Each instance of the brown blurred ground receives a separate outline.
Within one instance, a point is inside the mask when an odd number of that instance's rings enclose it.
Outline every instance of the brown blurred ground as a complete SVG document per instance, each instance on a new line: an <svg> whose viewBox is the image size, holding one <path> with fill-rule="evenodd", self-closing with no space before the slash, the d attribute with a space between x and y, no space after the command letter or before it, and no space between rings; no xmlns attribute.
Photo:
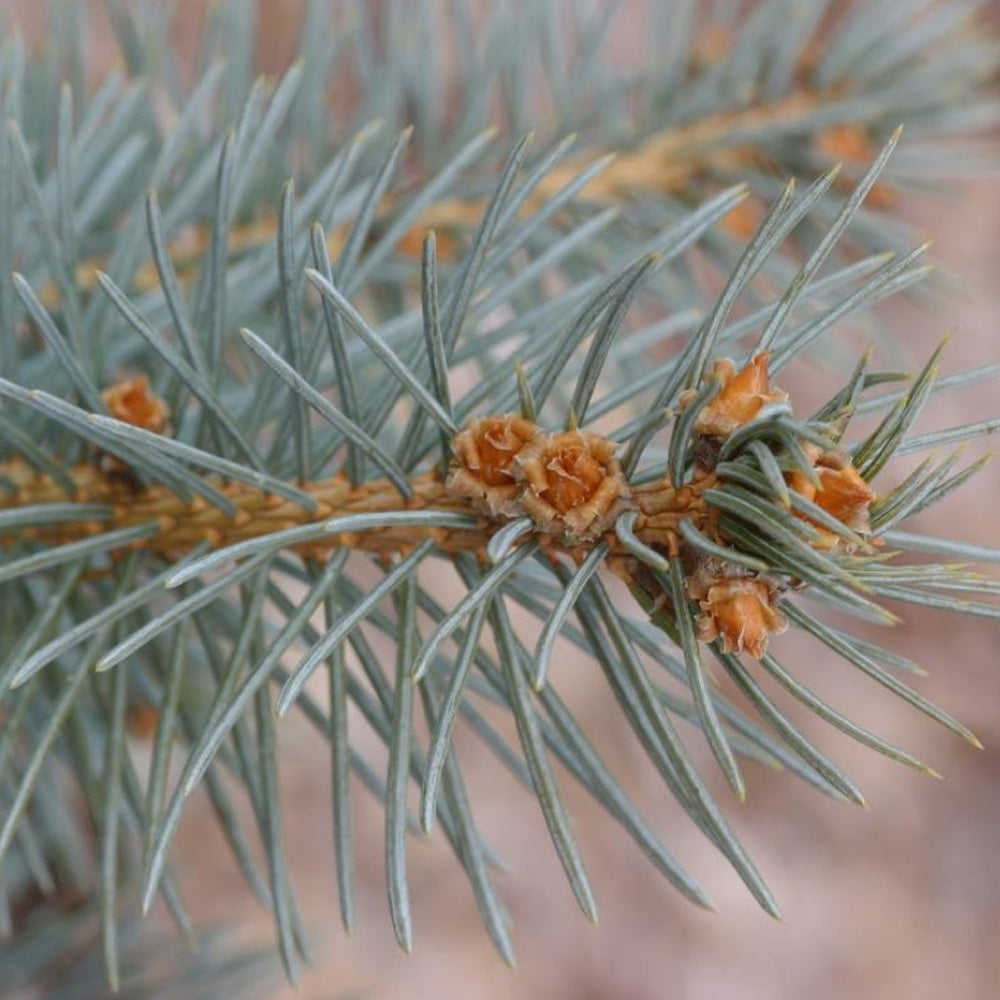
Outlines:
<svg viewBox="0 0 1000 1000"><path fill-rule="evenodd" d="M813 1000L983 998L1000 994L1000 630L985 624L911 610L893 645L933 671L918 689L973 727L987 748L977 753L843 666L784 644L784 659L808 664L802 678L858 720L914 752L947 776L943 783L916 776L810 720L805 730L858 780L871 806L868 812L827 801L789 776L748 766L749 802L726 809L784 908L782 924L761 915L731 872L683 818L629 738L596 671L583 663L562 664L560 677L589 732L671 847L716 899L718 914L702 914L677 897L600 811L565 781L568 801L598 897L602 925L595 930L576 912L534 804L467 740L462 763L480 823L512 869L498 881L514 921L519 970L512 973L495 957L480 925L469 889L440 838L410 846L416 951L406 958L394 946L383 897L381 809L361 792L355 797L360 927L349 941L337 923L330 843L329 782L325 746L294 724L281 727L286 835L299 894L316 955L298 993L279 991L276 997L461 998L465 1000L748 1000L808 996ZM937 241L936 261L964 281L964 291L931 315L900 307L897 326L921 355L943 332L954 332L945 367L954 370L999 358L1000 179L966 183L951 204L907 209ZM270 935L270 920L251 903L200 801L185 820L175 851L185 897L202 918L236 921L252 939ZM958 539L1000 546L1000 467L986 471L919 527ZM298 1L263 3L261 63L273 70L287 57ZM996 386L970 390L932 409L934 427L1000 413ZM203 2L180 3L174 40L180 46L197 37ZM37 26L41 5L19 0L6 5Z"/></svg>

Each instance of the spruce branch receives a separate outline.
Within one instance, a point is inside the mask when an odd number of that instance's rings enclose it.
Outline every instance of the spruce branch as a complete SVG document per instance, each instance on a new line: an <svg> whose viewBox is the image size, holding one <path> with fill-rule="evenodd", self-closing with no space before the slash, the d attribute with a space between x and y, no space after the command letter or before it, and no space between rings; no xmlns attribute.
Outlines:
<svg viewBox="0 0 1000 1000"><path fill-rule="evenodd" d="M269 143L288 150L286 174L298 163L330 163L320 178L346 184L351 162L360 158L378 172L371 184L354 184L346 202L366 201L368 219L357 226L349 218L328 229L328 253L349 263L365 238L377 238L371 263L361 265L359 280L391 250L417 255L425 230L438 230L441 255L451 257L483 213L482 193L465 193L462 172L487 156L491 121L483 100L497 91L509 132L517 135L554 119L563 134L575 129L584 148L570 157L566 146L547 163L523 211L556 195L615 207L631 225L643 225L643 214L630 209L654 196L663 209L657 225L732 180L752 181L756 192L773 190L776 176L815 176L841 161L850 185L903 117L912 135L906 152L894 161L870 202L890 207L902 186L979 169L993 153L980 134L996 116L985 86L996 57L977 28L972 5L954 1L936 16L926 0L880 6L875 18L860 4L817 3L801 9L782 0L771 0L740 20L709 4L672 3L648 24L649 55L633 67L628 81L609 76L601 56L579 53L565 78L554 74L545 57L575 36L597 47L615 23L570 8L557 45L546 4L491 10L475 30L458 27L464 13L452 12L448 23L433 3L426 3L424 47L416 47L405 5L387 4L387 13L372 24L362 11L340 11L330 29L341 43L331 52L316 49L326 31L310 34L310 23L325 16L319 3L302 31L302 58L269 94L264 80L254 82L251 102L241 109L236 72L229 74L221 109L237 130L221 151L241 164L217 174L217 184L235 184L237 196L220 212L189 214L210 183L214 150L208 150L184 189L169 228L186 219L185 235L168 246L174 266L185 280L194 280L208 245L234 256L267 250L279 226L277 214L240 224L238 207L267 186L254 173L281 179L281 166L259 162ZM178 108L179 126L164 138L151 178L157 188L169 174L184 141L220 84L219 63L247 32L248 8L233 2L216 10L218 50L205 46L202 81L190 103ZM405 163L406 187L420 196L401 205L385 185L402 168L399 149L381 163L365 155L375 119L415 130L420 148ZM337 158L327 128L296 128L324 120L323 101L332 81L353 62L360 97L332 138L346 144ZM48 306L71 289L92 290L98 268L114 271L103 256L87 256L39 293ZM102 173L100 205L157 140L145 134ZM892 228L889 218L861 215L853 238L885 241ZM762 209L759 198L732 213L727 228L745 239ZM539 79L534 102L515 102L507 81ZM114 122L122 130L135 123L140 97L134 89ZM157 288L155 269L143 264L130 277L136 291ZM97 168L93 151L71 175L76 188L86 183ZM467 29L480 41L458 55L450 47ZM306 212L336 198L311 187ZM538 52L510 46L511 33L538 41ZM132 41L128 66L139 76L152 53L137 62ZM63 164L73 152L67 123L62 132ZM392 50L392 67L385 67L373 54ZM422 100L413 101L412 80L422 80ZM48 147L50 138L41 133L30 140ZM537 107L548 91L552 108ZM71 102L60 112L69 124ZM450 77L443 68L460 59ZM372 59L350 58L368 50Z"/></svg>
<svg viewBox="0 0 1000 1000"><path fill-rule="evenodd" d="M36 550L3 565L4 581L33 581L48 568L105 560L92 580L120 578L118 597L57 638L20 650L3 671L11 694L23 699L37 673L87 637L98 636L140 609L148 619L118 642L91 638L95 668L123 677L124 664L181 623L198 619L236 586L262 588L280 554L291 552L304 568L330 561L302 606L270 646L261 644L262 609L223 626L241 652L231 663L163 821L145 832L150 852L146 898L156 889L183 799L208 773L254 705L260 754L271 755L269 685L284 676L276 706L281 714L296 705L314 671L341 651L390 594L407 620L418 567L432 555L457 560L470 590L453 611L436 610L433 630L403 656L404 673L380 681L394 777L390 780L394 925L404 946L411 939L401 846L405 750L412 740L394 690L453 671L443 728L424 772L422 826L431 826L450 732L474 663L491 661L477 643L487 622L499 646L484 679L514 714L529 772L580 905L593 916L594 901L548 765L546 748L571 761L580 753L537 719L528 681L543 692L551 645L575 604L584 644L605 665L626 715L682 805L726 855L767 910L777 906L697 777L629 637L627 619L597 579L601 565L624 580L654 623L677 643L691 707L668 703L702 730L738 797L746 791L734 750L748 734L769 760L771 748L741 719L742 734L732 732L735 717L705 680L701 644L713 645L726 671L820 786L853 801L864 801L851 780L792 726L734 654L747 653L822 717L878 751L933 774L910 754L865 731L807 691L767 653L770 638L792 620L857 664L870 659L788 600L800 588L839 607L889 619L872 598L879 595L997 617L996 605L951 597L950 591L988 590L981 580L939 564L891 570L877 550L879 517L894 496L879 498L866 482L901 445L934 381L936 360L929 361L906 396L883 396L887 415L858 446L843 443L850 416L839 395L827 409L838 422L797 419L788 397L770 381L768 355L751 346L746 363L704 362L725 332L726 314L755 265L739 266L703 325L666 374L672 397L659 388L634 433L647 439L648 418L666 409L673 417L661 472L644 471L630 484L615 456L621 447L636 455L635 438L589 434L576 427L612 356L608 344L655 259L645 256L596 291L544 356L520 367L535 413L547 400L553 364L597 326L566 408L565 431L545 429L523 415L494 414L454 427L446 342L432 332L408 365L329 281L310 270L324 302L384 367L383 390L432 420L423 433L445 450L421 473L422 452L409 448L401 466L377 440L340 412L267 342L245 330L244 339L291 392L328 421L326 432L353 456L394 475L352 484L342 472L328 480L281 484L268 473L175 441L167 432L165 407L144 382L112 386L100 398L118 417L102 416L3 379L0 394L91 440L100 450L67 471L71 488L14 457L3 466L10 489L1 515L16 547ZM567 563L580 567L554 607L528 605L546 620L540 651L532 658L511 633L504 606L525 600L520 569L533 559L562 580ZM275 822L274 788L260 786L261 814L286 969L294 976L293 913ZM39 742L0 841L6 847L27 807L37 775L89 675L79 669ZM771 252L816 199L779 202L743 254L750 263ZM376 552L387 574L364 598L336 596L350 580L345 554L353 550ZM298 642L314 609L331 599L345 608L287 675L278 660ZM120 747L124 686L117 684L111 702L115 720L107 747ZM168 566L139 588L130 581L142 557ZM805 338L796 331L783 341L773 321L762 327L779 347L797 351ZM434 323L436 282L425 279L423 316ZM605 778L598 793L637 835L635 820L608 796ZM185 595L165 610L154 609L165 584ZM460 644L460 666L449 667L441 652L452 637ZM970 732L919 699L917 704L973 742ZM817 269L807 264L791 287L798 291ZM378 627L394 637L403 625L389 616ZM788 292L774 306L772 316L790 313ZM169 462L165 476L147 458L155 452ZM174 365L175 377L198 379L193 369ZM920 697L892 680L891 688L911 701ZM593 763L576 774L590 785ZM241 670L245 655L260 665ZM907 480L895 492L913 493Z"/></svg>
<svg viewBox="0 0 1000 1000"><path fill-rule="evenodd" d="M582 151L551 135L536 147L484 131L486 86L499 79L510 130L525 123L506 13L487 16L483 71L461 61L458 118L445 115L447 88L402 38L406 5L389 4L380 28L398 49L398 66L382 80L365 58L377 48L356 10L343 51L330 58L306 32L304 55L273 87L249 80L243 5L220 4L210 56L236 52L230 68L209 68L183 105L167 81L156 84L179 106L175 126L164 129L143 85L110 83L77 109L73 93L45 79L55 138L20 108L29 95L12 42L0 54L7 127L0 151L0 308L0 635L10 638L0 655L0 887L12 869L51 889L48 855L64 861L73 848L35 842L43 817L80 830L58 782L78 784L96 837L101 933L109 982L119 981L120 858L132 853L146 909L161 895L182 928L188 923L167 860L188 796L203 786L244 878L274 917L283 968L293 980L306 948L282 836L276 717L298 713L330 742L335 857L344 925L354 925L351 789L356 779L384 805L390 918L400 946L412 947L406 837L439 826L466 874L489 935L507 962L514 953L494 878L500 861L477 823L453 737L460 720L535 799L578 905L596 920L596 898L553 760L601 804L667 880L696 905L712 904L631 801L563 697L554 643L561 638L587 654L668 791L771 915L779 907L696 766L688 745L703 740L737 800L748 794L747 759L785 767L831 797L863 804L863 793L763 688L765 676L832 727L927 775L937 772L809 691L782 653L781 632L794 628L973 745L975 735L894 675L912 664L832 624L832 612L886 625L898 620L886 601L998 619L997 582L922 554L990 563L1000 554L906 531L906 520L964 484L981 463L935 453L891 489L881 474L896 457L990 435L997 420L917 434L917 418L932 392L961 390L994 369L939 376L940 350L912 377L876 370L866 355L817 414L806 416L780 385L785 367L832 340L869 305L923 278L925 249L899 250L899 234L864 207L912 186L897 111L931 140L980 128L996 115L992 96L979 86L995 58L959 17L963 4L900 4L919 32L850 4L845 12L773 1L722 27L680 3L661 28L681 49L622 88L583 60L548 79L560 129L580 127ZM321 129L324 84L355 57L359 99L340 146ZM140 778L125 736L135 711L155 718L151 768ZM149 72L151 50L123 7L114 9L129 72ZM384 777L356 752L351 705L387 748ZM451 607L439 602L428 570L453 567L465 591ZM936 86L946 68L975 95L962 109ZM395 138L358 126L377 108L389 122L413 115ZM513 627L515 609L540 624L534 649ZM549 17L538 35L548 56L561 50ZM695 247L718 279L704 297ZM435 46L432 5L419 4L421 23ZM234 787L251 807L246 821L230 801ZM374 638L396 650L389 670ZM857 415L882 418L857 433Z"/></svg>

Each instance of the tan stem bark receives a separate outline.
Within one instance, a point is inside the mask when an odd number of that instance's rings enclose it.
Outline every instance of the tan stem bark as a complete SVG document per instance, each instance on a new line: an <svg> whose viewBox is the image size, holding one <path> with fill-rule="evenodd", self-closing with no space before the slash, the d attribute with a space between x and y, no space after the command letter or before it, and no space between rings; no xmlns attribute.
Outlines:
<svg viewBox="0 0 1000 1000"><path fill-rule="evenodd" d="M436 472L412 479L413 496L405 499L388 480L378 479L354 487L341 477L307 483L302 487L317 503L311 513L292 501L238 482L211 482L237 509L232 517L198 497L188 504L160 485L136 490L125 477L92 464L80 464L67 471L74 488L69 495L58 482L17 459L0 463L0 474L15 485L14 493L0 497L0 511L24 506L71 502L105 505L110 510L110 519L65 522L20 529L17 536L55 546L108 531L154 522L159 528L153 535L131 544L127 548L148 550L167 559L176 560L204 541L216 549L277 531L356 513L430 509L467 514L476 518L476 527L465 529L411 527L380 528L365 532L338 534L294 548L301 554L317 557L343 546L387 555L407 552L428 536L441 553L473 552L483 554L492 534L505 523L481 516L467 499L451 495ZM632 495L639 513L635 532L647 544L675 552L678 544L677 526L683 517L693 517L699 524L707 517L700 495L711 479L675 490L666 482L636 488ZM554 535L538 534L544 548L554 555L561 552L576 560L583 558L595 542L573 543ZM612 533L606 534L611 557L628 555Z"/></svg>

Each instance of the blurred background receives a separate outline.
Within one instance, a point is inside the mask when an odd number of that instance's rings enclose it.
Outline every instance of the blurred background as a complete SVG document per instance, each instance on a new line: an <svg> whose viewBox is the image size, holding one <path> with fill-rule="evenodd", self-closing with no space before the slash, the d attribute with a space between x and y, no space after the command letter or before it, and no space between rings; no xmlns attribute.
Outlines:
<svg viewBox="0 0 1000 1000"><path fill-rule="evenodd" d="M700 913L669 888L591 800L566 782L566 797L598 898L601 926L593 928L580 917L555 858L537 808L472 740L460 745L470 792L479 803L479 819L511 869L497 882L513 918L518 970L502 965L483 931L468 885L439 838L410 844L415 952L404 956L394 944L384 896L381 807L365 795L355 798L359 922L353 939L346 938L337 918L330 832L328 748L294 721L281 727L287 850L315 955L298 991L278 986L272 997L332 1000L345 997L588 1000L747 999L789 997L913 1000L997 996L1000 978L1000 632L994 625L909 608L890 645L931 670L917 688L972 728L986 746L978 753L845 667L784 643L783 658L803 665L803 680L864 724L916 754L945 776L940 782L919 776L864 749L810 718L805 731L856 779L868 799L869 811L829 801L790 776L747 764L748 802L726 810L785 911L780 924L762 914L720 857L683 818L630 738L597 671L582 663L571 701L598 746L676 855L715 898L718 913ZM1000 177L964 181L943 200L905 199L898 211L935 242L934 261L953 281L953 289L935 311L904 303L894 306L893 324L918 359L949 332L946 372L1000 359ZM230 923L242 942L268 942L272 921L250 898L202 798L192 801L173 850L183 894L197 920ZM1000 470L995 464L914 527L970 543L1000 545ZM259 6L259 68L278 73L291 57L303 5L299 0L268 0ZM925 425L947 426L1000 413L1000 393L988 384L933 403ZM203 22L206 0L172 0L176 11L167 45L193 53ZM614 22L615 58L625 59L641 37L643 4L625 0ZM37 44L45 15L40 0L4 0L5 11ZM94 30L93 76L115 58L110 34ZM706 775L713 771L707 752L699 754ZM94 3L93 25L101 25L101 5ZM375 739L369 749L380 764Z"/></svg>

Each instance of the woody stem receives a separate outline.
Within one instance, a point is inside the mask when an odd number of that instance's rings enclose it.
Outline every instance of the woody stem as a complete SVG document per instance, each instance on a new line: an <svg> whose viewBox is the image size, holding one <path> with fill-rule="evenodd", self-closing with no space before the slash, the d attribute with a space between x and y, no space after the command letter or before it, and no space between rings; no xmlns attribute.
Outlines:
<svg viewBox="0 0 1000 1000"><path fill-rule="evenodd" d="M189 503L158 484L139 489L89 463L66 470L72 490L18 459L0 463L0 476L8 481L8 494L0 498L0 512L23 507L72 502L103 507L102 517L45 523L18 529L18 537L57 546L102 533L149 523L157 525L153 534L128 544L127 548L147 550L170 560L179 558L203 541L215 549L290 528L322 523L344 515L382 512L432 510L467 515L475 520L469 528L407 526L331 535L292 547L302 555L319 556L338 547L386 554L405 553L429 536L441 553L484 552L490 538L506 522L482 516L467 498L452 495L435 471L411 479L412 496L406 497L388 480L378 479L354 486L341 476L307 483L299 487L316 502L312 512L288 499L236 481L211 483L236 509L231 515L198 497ZM700 494L703 485L675 490L665 482L637 488L634 495L638 513L634 532L646 545L676 551L679 523L684 517L704 518L705 510ZM544 549L553 555L561 552L578 562L592 549L595 540L581 541L554 535L539 535ZM611 531L605 535L611 557L628 555Z"/></svg>

